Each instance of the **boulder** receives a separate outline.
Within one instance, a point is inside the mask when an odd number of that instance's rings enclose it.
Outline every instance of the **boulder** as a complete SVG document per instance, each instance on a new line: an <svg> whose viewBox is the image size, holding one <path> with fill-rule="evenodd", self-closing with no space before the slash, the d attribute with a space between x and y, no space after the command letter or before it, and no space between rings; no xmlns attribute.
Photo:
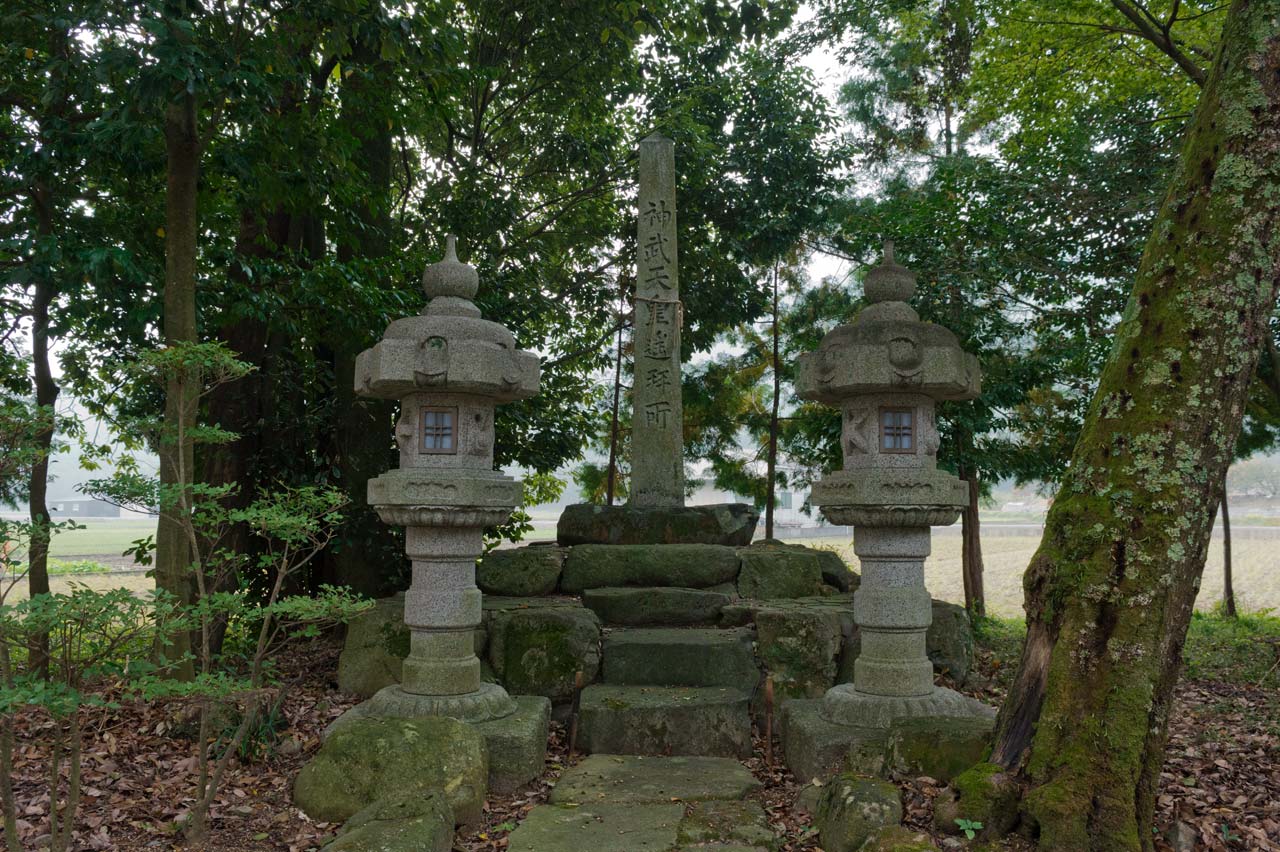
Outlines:
<svg viewBox="0 0 1280 852"><path fill-rule="evenodd" d="M398 794L375 802L357 813L346 822L338 838L323 847L322 852L451 852L454 834L454 818L445 793L440 790L426 790L405 794Z"/></svg>
<svg viewBox="0 0 1280 852"><path fill-rule="evenodd" d="M599 670L601 629L598 617L591 611L580 606L547 606L543 607L505 609L490 612L487 624L489 638L487 657L499 681L513 695L543 695L555 702L565 702L572 699L576 672L583 671L584 682L591 682Z"/></svg>
<svg viewBox="0 0 1280 852"><path fill-rule="evenodd" d="M587 589L632 586L670 586L686 588L707 588L735 579L740 564L735 548L703 544L674 544L670 545L633 545L625 546L585 545L573 547L566 558L561 581L562 591L576 595Z"/></svg>
<svg viewBox="0 0 1280 852"><path fill-rule="evenodd" d="M561 571L567 552L564 548L540 544L522 547L489 551L476 565L476 584L486 595L513 596L539 596L552 594L558 585Z"/></svg>
<svg viewBox="0 0 1280 852"><path fill-rule="evenodd" d="M444 789L455 820L460 824L479 823L487 787L487 751L481 734L466 724L450 718L385 719L356 718L333 731L315 756L298 774L293 789L293 802L314 821L342 822L393 792L397 795Z"/></svg>
<svg viewBox="0 0 1280 852"><path fill-rule="evenodd" d="M757 652L768 676L772 678L776 700L821 697L835 682L837 654L841 645L841 614L834 609L825 607L766 607L756 612L754 620L757 628Z"/></svg>
<svg viewBox="0 0 1280 852"><path fill-rule="evenodd" d="M560 545L600 544L615 545L648 544L711 544L731 546L745 546L751 542L758 522L758 512L748 504L723 504L704 506L638 508L630 506L603 506L591 504L577 504L566 507L558 521L557 538Z"/></svg>
<svg viewBox="0 0 1280 852"><path fill-rule="evenodd" d="M798 598L821 595L823 580L822 565L816 552L806 548L774 542L762 542L739 550L741 564L737 586L739 594L745 598L759 599L782 598Z"/></svg>
<svg viewBox="0 0 1280 852"><path fill-rule="evenodd" d="M403 622L404 598L402 594L375 601L374 605L347 623L344 645L338 659L337 680L340 691L367 698L383 688L400 682L403 659L407 656L409 645L409 631Z"/></svg>
<svg viewBox="0 0 1280 852"><path fill-rule="evenodd" d="M824 852L857 852L867 840L883 828L901 824L903 813L900 791L895 785L879 779L845 773L830 781L819 805L814 824L818 830Z"/></svg>
<svg viewBox="0 0 1280 852"><path fill-rule="evenodd" d="M821 567L823 583L834 588L841 593L849 593L858 589L860 585L860 577L845 561L836 551L824 548L814 548L810 550L817 555Z"/></svg>
<svg viewBox="0 0 1280 852"><path fill-rule="evenodd" d="M967 678L973 662L974 644L971 623L967 612L963 606L933 599L932 606L932 622L926 634L926 651L937 672L948 675L955 683L962 685Z"/></svg>
<svg viewBox="0 0 1280 852"><path fill-rule="evenodd" d="M935 800L934 825L939 830L952 833L960 833L960 819L980 826L984 837L1001 837L1019 821L1019 790L1016 780L1002 767L996 764L982 763L973 766L953 778L948 788Z"/></svg>
<svg viewBox="0 0 1280 852"><path fill-rule="evenodd" d="M890 728L887 740L887 758L890 769L897 774L913 777L928 776L943 782L949 781L985 758L989 748L994 726L993 719L970 717L921 717L896 721Z"/></svg>

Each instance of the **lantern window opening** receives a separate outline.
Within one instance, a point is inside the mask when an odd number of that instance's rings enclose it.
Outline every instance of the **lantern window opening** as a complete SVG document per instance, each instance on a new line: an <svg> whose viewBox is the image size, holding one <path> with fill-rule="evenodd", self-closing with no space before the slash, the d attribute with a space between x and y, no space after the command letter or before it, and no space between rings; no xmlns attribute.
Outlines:
<svg viewBox="0 0 1280 852"><path fill-rule="evenodd" d="M886 407L880 409L880 449L881 453L916 454L916 450L914 409L910 407Z"/></svg>
<svg viewBox="0 0 1280 852"><path fill-rule="evenodd" d="M420 424L421 440L420 448L423 453L432 454L457 454L457 435L458 413L457 407L430 406L422 408Z"/></svg>

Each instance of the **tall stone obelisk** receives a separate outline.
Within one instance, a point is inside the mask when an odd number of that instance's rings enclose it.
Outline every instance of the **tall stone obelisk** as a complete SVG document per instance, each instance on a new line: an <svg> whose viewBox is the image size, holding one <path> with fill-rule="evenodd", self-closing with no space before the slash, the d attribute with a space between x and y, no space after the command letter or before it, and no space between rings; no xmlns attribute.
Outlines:
<svg viewBox="0 0 1280 852"><path fill-rule="evenodd" d="M674 141L655 132L640 142L637 247L637 273L635 303L633 400L631 456L630 506L641 508L684 506L680 340L681 318L677 265Z"/></svg>

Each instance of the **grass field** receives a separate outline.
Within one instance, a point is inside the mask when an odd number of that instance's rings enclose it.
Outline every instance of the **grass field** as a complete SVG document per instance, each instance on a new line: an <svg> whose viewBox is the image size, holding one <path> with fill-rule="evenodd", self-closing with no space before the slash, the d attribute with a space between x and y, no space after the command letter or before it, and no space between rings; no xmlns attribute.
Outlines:
<svg viewBox="0 0 1280 852"><path fill-rule="evenodd" d="M105 555L118 556L132 546L132 542L154 534L156 526L155 519L81 519L76 523L84 528L59 533L52 539L51 556L63 560L93 555Z"/></svg>

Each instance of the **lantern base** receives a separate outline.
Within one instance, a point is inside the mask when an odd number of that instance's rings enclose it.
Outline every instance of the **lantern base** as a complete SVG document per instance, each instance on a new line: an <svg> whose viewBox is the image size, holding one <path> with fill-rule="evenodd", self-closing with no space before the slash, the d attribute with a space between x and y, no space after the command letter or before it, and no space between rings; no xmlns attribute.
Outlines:
<svg viewBox="0 0 1280 852"><path fill-rule="evenodd" d="M931 692L920 696L881 696L857 691L852 684L840 684L828 690L822 700L820 714L825 721L841 725L881 729L890 727L894 721L909 718L928 717L995 718L996 709L950 689L935 686Z"/></svg>
<svg viewBox="0 0 1280 852"><path fill-rule="evenodd" d="M407 692L398 684L383 688L360 706L361 715L388 718L411 718L433 716L444 716L470 723L478 723L507 717L516 711L516 702L499 684L483 683L478 691L459 695L424 695Z"/></svg>

